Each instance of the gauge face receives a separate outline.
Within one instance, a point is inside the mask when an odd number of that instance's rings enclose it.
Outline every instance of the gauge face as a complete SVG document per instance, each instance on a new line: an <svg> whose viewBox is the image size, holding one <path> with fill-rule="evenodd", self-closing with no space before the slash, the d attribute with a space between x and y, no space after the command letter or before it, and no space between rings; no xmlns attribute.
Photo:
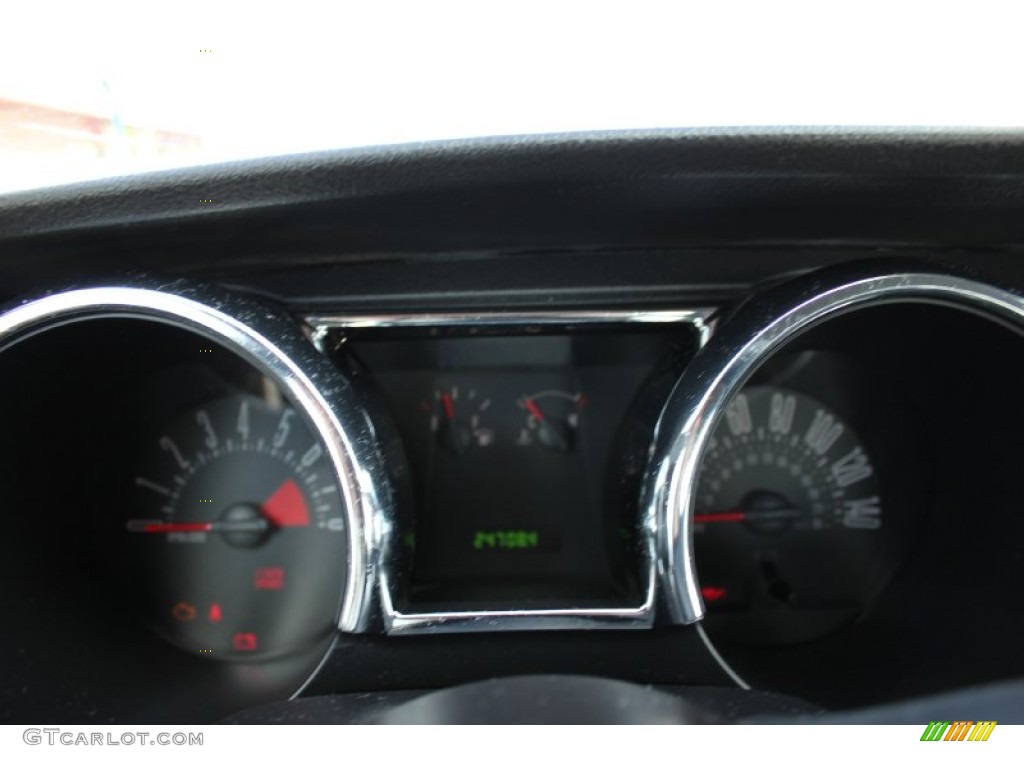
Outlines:
<svg viewBox="0 0 1024 768"><path fill-rule="evenodd" d="M855 432L824 404L802 393L778 387L749 386L733 399L707 447L701 470L694 520L695 548L703 598L710 616L727 616L734 638L750 641L791 642L826 633L857 617L881 586L872 574L887 530L879 481L869 454ZM779 615L787 613L801 621L779 621Z"/></svg>
<svg viewBox="0 0 1024 768"><path fill-rule="evenodd" d="M303 648L331 632L340 602L348 556L343 502L324 448L297 412L272 389L268 399L243 394L216 400L184 414L151 442L153 450L135 479L138 501L125 525L127 547L139 573L140 598L152 624L162 636L184 649L216 658L272 657Z"/></svg>
<svg viewBox="0 0 1024 768"><path fill-rule="evenodd" d="M488 397L480 397L475 388L464 388L454 385L442 390L435 391L432 402L423 401L420 407L430 415L430 427L438 446L453 456L460 456L472 447L487 448L494 443L494 430L487 425L488 412L493 403Z"/></svg>
<svg viewBox="0 0 1024 768"><path fill-rule="evenodd" d="M521 446L537 445L556 452L567 453L572 451L576 443L580 414L587 402L586 397L581 393L572 393L561 390L544 390L533 393L526 394L518 398L516 404L525 417L525 422L517 437L517 444Z"/></svg>

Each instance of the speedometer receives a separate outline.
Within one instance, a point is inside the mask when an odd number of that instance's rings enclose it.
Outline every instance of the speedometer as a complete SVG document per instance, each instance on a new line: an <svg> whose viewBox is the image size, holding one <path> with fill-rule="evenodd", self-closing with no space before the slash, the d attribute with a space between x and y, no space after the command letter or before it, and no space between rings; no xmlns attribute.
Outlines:
<svg viewBox="0 0 1024 768"><path fill-rule="evenodd" d="M733 635L749 640L787 642L826 632L859 615L879 586L869 575L887 529L880 483L872 459L856 432L825 404L801 392L774 386L751 386L742 391L732 400L708 445L700 474L694 519L695 547L703 597L711 616L728 616ZM769 621L767 615L789 612L803 617L800 623Z"/></svg>
<svg viewBox="0 0 1024 768"><path fill-rule="evenodd" d="M184 413L151 441L151 453L135 479L138 501L125 525L126 542L139 573L145 612L160 635L184 649L221 658L248 658L273 656L299 649L324 637L332 628L343 587L347 556L343 505L323 447L308 426L268 380L264 398L243 394L218 399Z"/></svg>

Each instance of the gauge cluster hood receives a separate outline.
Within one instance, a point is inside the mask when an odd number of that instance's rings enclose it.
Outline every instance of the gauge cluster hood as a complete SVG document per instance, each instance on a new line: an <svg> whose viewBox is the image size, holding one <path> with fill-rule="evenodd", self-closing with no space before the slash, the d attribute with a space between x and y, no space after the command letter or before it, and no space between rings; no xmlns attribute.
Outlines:
<svg viewBox="0 0 1024 768"><path fill-rule="evenodd" d="M265 158L22 192L0 197L0 408L6 547L0 542L0 614L13 617L0 632L0 720L191 721L459 722L514 721L548 693L590 722L903 721L969 700L1003 723L1021 716L1008 702L1024 669L1013 641L1024 621L1015 589L1024 572L1013 546L1024 533L1015 505L1024 415L1017 389L1024 364L1024 133L998 130L782 127L631 131L461 140Z"/></svg>

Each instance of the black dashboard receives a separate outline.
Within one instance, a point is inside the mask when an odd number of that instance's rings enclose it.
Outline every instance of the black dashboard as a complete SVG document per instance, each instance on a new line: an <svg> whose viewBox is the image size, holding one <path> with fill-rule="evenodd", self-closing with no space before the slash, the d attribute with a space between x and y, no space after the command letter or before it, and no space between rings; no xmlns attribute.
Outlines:
<svg viewBox="0 0 1024 768"><path fill-rule="evenodd" d="M8 195L0 201L0 375L5 535L0 543L0 719L6 722L325 722L542 721L685 722L847 717L898 723L901 705L963 689L979 696L1024 674L1015 639L1024 625L1019 469L1024 433L1019 381L1024 363L1024 137L1000 132L781 130L614 133L454 142L268 159ZM1024 711L990 700L988 719L1024 722ZM599 702L636 697L629 715ZM559 712L536 705L563 697Z"/></svg>

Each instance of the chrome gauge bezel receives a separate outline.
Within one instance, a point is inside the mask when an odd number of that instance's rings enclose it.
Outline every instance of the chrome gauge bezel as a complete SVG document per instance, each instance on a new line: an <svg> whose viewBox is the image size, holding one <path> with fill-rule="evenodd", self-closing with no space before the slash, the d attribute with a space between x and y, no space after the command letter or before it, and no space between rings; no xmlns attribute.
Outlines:
<svg viewBox="0 0 1024 768"><path fill-rule="evenodd" d="M276 383L306 419L326 449L344 503L347 529L348 560L341 601L337 611L337 627L344 632L368 631L379 613L374 587L381 560L387 553L391 495L376 444L373 426L345 378L305 339L298 324L287 313L267 304L182 280L151 285L142 280L135 283L74 288L24 301L0 314L0 353L32 337L61 326L105 318L127 318L159 323L193 332L228 349Z"/></svg>
<svg viewBox="0 0 1024 768"><path fill-rule="evenodd" d="M929 272L920 265L904 266L863 263L813 273L754 295L718 324L714 339L699 350L678 381L659 418L649 466L644 478L642 507L646 521L656 530L656 561L663 598L671 623L694 624L705 616L694 559L693 520L698 479L705 448L729 402L765 361L798 336L828 320L868 307L887 304L926 303L974 313L1024 334L1024 298L1010 291L944 271ZM742 686L742 681L722 662L727 672Z"/></svg>
<svg viewBox="0 0 1024 768"><path fill-rule="evenodd" d="M381 569L378 578L385 630L394 635L549 630L612 629L648 629L653 625L656 611L657 585L655 527L647 520L642 520L640 541L643 600L637 605L576 608L493 610L461 610L426 612L402 611L396 605L398 577L387 565ZM445 329L475 327L527 330L539 327L574 328L580 326L590 327L611 324L678 324L690 326L695 333L699 347L708 342L714 330L714 307L694 307L674 310L564 310L560 311L373 314L318 314L305 317L312 339L323 352L330 352L328 339L335 333L353 330L400 328L436 328Z"/></svg>

